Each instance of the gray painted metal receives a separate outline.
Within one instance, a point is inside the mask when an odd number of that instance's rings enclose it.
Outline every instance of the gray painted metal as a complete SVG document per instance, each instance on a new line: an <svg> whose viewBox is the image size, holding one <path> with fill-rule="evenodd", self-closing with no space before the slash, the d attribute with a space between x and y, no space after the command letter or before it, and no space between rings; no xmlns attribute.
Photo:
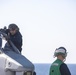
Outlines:
<svg viewBox="0 0 76 75"><path fill-rule="evenodd" d="M10 47L1 48L0 51L0 75L15 75L20 74L18 75L23 75L23 73L28 71L32 72L32 75L35 69L34 64L24 56L20 53L19 53L17 48L15 47L11 41L10 42L12 43L10 43L13 48L14 49L8 48ZM4 35L4 34L3 33L3 35Z"/></svg>
<svg viewBox="0 0 76 75"><path fill-rule="evenodd" d="M32 71L33 73L34 69L34 66L32 62L27 59L27 58L22 55L15 52L9 49L8 50L6 49L2 50L1 49L0 56L0 74L3 75L15 75L14 72L21 72Z"/></svg>

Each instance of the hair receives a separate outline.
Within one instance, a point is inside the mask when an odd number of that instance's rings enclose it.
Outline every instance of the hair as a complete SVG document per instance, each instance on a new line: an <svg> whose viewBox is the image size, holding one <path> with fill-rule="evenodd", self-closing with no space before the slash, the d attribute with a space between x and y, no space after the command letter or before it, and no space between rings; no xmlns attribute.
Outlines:
<svg viewBox="0 0 76 75"><path fill-rule="evenodd" d="M16 24L12 23L13 24L9 24L8 29L15 30L15 28L18 32L19 30L19 28Z"/></svg>

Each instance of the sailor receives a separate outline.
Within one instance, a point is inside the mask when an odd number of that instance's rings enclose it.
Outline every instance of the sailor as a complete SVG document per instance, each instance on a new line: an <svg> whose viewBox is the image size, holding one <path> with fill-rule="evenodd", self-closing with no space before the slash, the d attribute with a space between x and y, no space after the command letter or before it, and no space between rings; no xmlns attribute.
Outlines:
<svg viewBox="0 0 76 75"><path fill-rule="evenodd" d="M6 32L7 33L9 38L12 42L18 49L21 53L22 49L22 35L19 30L19 28L16 24L12 23L13 24L9 24L8 29Z"/></svg>
<svg viewBox="0 0 76 75"><path fill-rule="evenodd" d="M67 50L63 47L60 47L56 49L54 55L54 57L58 57L57 58L51 65L49 75L71 75L70 71L66 64L64 62L66 58L67 54Z"/></svg>
<svg viewBox="0 0 76 75"><path fill-rule="evenodd" d="M8 37L4 39L7 40L7 43L6 43L4 48L8 47L12 48L8 41L9 39L20 52L21 54L22 48L22 35L19 30L19 28L16 24L12 23L11 25L10 23L7 30L4 26L4 29L1 29L2 32L6 33ZM0 42L2 43L2 40L0 38ZM2 44L0 44L1 46Z"/></svg>

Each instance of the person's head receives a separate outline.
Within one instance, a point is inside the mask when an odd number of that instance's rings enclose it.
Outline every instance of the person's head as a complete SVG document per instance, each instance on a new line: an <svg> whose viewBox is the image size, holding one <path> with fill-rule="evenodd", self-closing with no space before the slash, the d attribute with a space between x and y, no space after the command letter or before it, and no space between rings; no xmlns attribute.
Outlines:
<svg viewBox="0 0 76 75"><path fill-rule="evenodd" d="M8 28L11 35L14 35L18 30L19 32L19 29L17 25L13 23L9 25Z"/></svg>
<svg viewBox="0 0 76 75"><path fill-rule="evenodd" d="M54 53L54 56L61 59L62 60L64 60L65 59L67 55L67 51L66 48L62 47L60 47L56 49Z"/></svg>

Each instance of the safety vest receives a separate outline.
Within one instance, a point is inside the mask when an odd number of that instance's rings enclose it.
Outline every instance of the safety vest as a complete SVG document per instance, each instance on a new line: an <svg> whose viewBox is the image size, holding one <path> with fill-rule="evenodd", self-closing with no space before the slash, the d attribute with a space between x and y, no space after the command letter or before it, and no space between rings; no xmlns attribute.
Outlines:
<svg viewBox="0 0 76 75"><path fill-rule="evenodd" d="M57 60L53 62L50 68L50 72L49 75L61 75L60 70L60 66L63 62L61 60L57 59Z"/></svg>

